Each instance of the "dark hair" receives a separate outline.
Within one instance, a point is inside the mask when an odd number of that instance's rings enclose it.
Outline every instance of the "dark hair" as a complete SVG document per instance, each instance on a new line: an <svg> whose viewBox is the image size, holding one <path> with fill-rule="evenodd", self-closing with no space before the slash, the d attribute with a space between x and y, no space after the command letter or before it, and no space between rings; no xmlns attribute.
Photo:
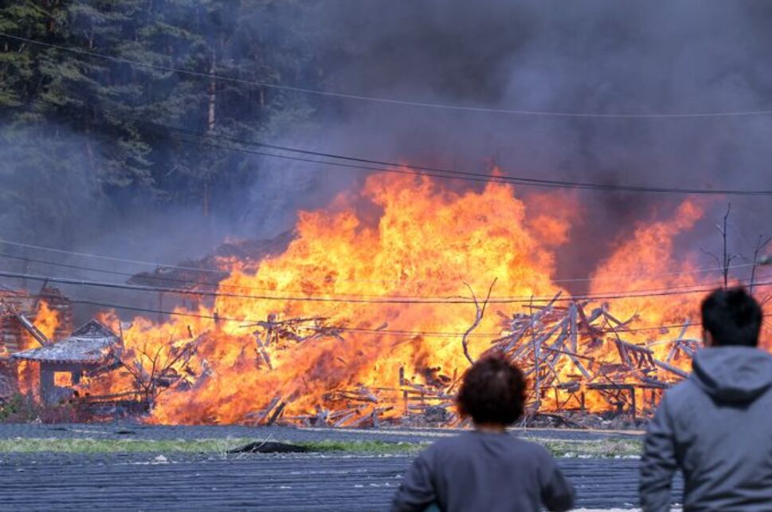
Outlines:
<svg viewBox="0 0 772 512"><path fill-rule="evenodd" d="M510 425L519 419L523 413L526 394L526 383L523 374L516 366L500 356L488 356L477 361L469 368L464 376L462 385L457 397L457 404L462 415L470 416L476 424L495 424Z"/></svg>
<svg viewBox="0 0 772 512"><path fill-rule="evenodd" d="M711 334L713 343L718 346L738 345L743 346L757 346L763 314L760 306L756 300L746 292L743 287L727 289L719 289L714 291L703 300L701 308L703 328Z"/></svg>

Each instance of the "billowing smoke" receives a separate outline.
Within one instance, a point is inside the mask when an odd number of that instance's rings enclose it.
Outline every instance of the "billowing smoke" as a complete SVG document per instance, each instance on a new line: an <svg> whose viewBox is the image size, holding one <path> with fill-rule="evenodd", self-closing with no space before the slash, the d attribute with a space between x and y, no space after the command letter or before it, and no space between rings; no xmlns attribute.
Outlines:
<svg viewBox="0 0 772 512"><path fill-rule="evenodd" d="M287 27L303 24L302 37L317 79L297 84L357 95L495 109L574 114L676 114L755 111L772 108L767 100L772 83L772 69L765 64L772 37L768 29L772 8L767 2L651 2L632 4L606 0L576 2L427 0L379 3L343 0L302 5L278 1L254 27L266 39L287 40ZM301 124L287 118L273 142L355 156L432 165L477 172L488 171L492 160L510 175L613 184L650 185L664 187L772 189L772 174L765 169L772 156L768 142L772 115L671 118L603 118L464 111L308 95L300 95L316 112ZM6 238L146 260L170 261L205 255L228 235L253 238L274 236L292 226L297 209L322 206L337 192L356 185L366 172L255 156L234 164L234 172L250 169L248 185L222 195L206 218L199 204L174 205L141 195L135 187L123 192L98 181L99 157L87 152L89 135L64 133L56 140L72 142L71 160L56 177L36 178L46 164L43 160L22 167L18 151L47 153L28 142L46 146L46 139L3 140L4 188L0 234ZM670 213L683 196L575 191L584 207L582 218L575 221L570 247L558 253L559 273L567 278L589 273L616 238L631 230L636 221ZM732 198L734 227L730 236L738 251L748 253L757 233L768 232L769 199ZM719 241L711 225L725 210L727 198L713 198L706 220L683 244L693 250L700 247L715 251ZM463 182L448 182L453 187L480 186ZM244 45L241 52L255 52L254 46ZM520 187L524 194L540 190ZM38 203L42 212L27 210Z"/></svg>
<svg viewBox="0 0 772 512"><path fill-rule="evenodd" d="M498 109L575 114L679 114L769 110L768 92L772 86L772 68L763 64L772 39L768 29L772 7L764 2L695 2L628 4L605 0L580 3L434 0L417 2L380 3L348 1L323 4L316 14L321 60L328 69L327 87L331 90L387 98ZM772 115L671 118L603 118L474 112L329 98L321 102L320 133L310 137L289 136L289 141L341 153L428 164L478 172L487 170L491 158L510 175L600 183L700 188L772 189L772 173L766 170L772 151L766 141L772 127ZM631 230L635 221L669 213L684 196L653 194L579 192L586 213L572 233L572 248L559 254L560 272L570 276L589 272L604 253L603 247ZM766 220L772 211L767 198L712 198L705 222L683 245L694 250L701 246L714 252L720 241L713 227L731 199L733 209L730 242L747 255L758 233L772 231ZM346 170L318 170L325 177Z"/></svg>

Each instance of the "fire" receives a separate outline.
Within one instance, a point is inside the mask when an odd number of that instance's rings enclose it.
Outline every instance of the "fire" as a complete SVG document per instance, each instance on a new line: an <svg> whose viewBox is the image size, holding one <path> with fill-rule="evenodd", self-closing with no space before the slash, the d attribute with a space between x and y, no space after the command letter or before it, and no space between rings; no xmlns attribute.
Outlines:
<svg viewBox="0 0 772 512"><path fill-rule="evenodd" d="M694 202L686 201L680 205L672 219L637 226L631 238L620 242L613 254L603 262L594 274L590 294L605 295L622 292L632 297L612 300L612 312L621 319L627 319L635 315L640 318L640 324L647 326L663 326L684 324L693 317L704 294L698 292L719 285L718 281L707 280L705 275L700 273L692 255L675 253L674 237L691 229L703 214L702 208ZM633 339L644 342L656 340L667 328L661 330L641 331L633 334ZM687 333L699 338L699 330L693 327ZM667 295L678 290L695 292ZM660 347L655 351L668 350L668 346Z"/></svg>
<svg viewBox="0 0 772 512"><path fill-rule="evenodd" d="M60 323L60 316L58 312L50 307L46 301L40 300L39 307L34 322L35 327L39 330L50 340L54 340L54 334Z"/></svg>
<svg viewBox="0 0 772 512"><path fill-rule="evenodd" d="M351 389L390 390L439 378L452 383L469 366L462 347L462 336L474 321L477 309L470 299L473 292L481 301L495 278L491 304L468 341L472 358L480 356L501 331L501 317L520 311L531 296L539 301L559 293L570 295L555 280L555 252L567 241L578 207L570 195L538 194L525 201L518 198L512 185L490 182L480 190L454 191L431 179L381 174L371 176L358 193L343 192L324 210L300 212L295 238L283 254L263 259L256 268L234 260L213 304L193 311L181 308L163 325L140 317L122 332L127 355L140 366L158 367L171 362L170 373L194 375L190 385L163 390L156 398L151 420L160 423L243 422L281 401L285 418L301 416L336 407L328 397ZM696 285L699 279L690 260L674 253L673 238L692 227L703 213L699 205L685 201L671 219L639 225L595 271L590 286L591 294L663 290ZM683 323L693 315L698 294L609 300L608 311L623 321L636 314L646 327ZM169 346L195 342L196 354L183 368L174 363L175 350ZM291 326L292 336L271 338L263 326L291 319L305 319ZM630 333L628 341L644 346L655 341L662 333L656 329ZM126 388L134 377L128 372L116 372L108 386L113 393ZM581 347L601 362L617 357L611 350ZM383 416L400 414L398 410L384 410ZM657 348L657 354L670 349L666 346Z"/></svg>
<svg viewBox="0 0 772 512"><path fill-rule="evenodd" d="M61 320L59 312L49 306L48 302L40 299L33 323L36 328L47 338L53 341L55 332L59 326ZM40 374L38 365L30 363L26 361L20 361L17 372L19 391L24 394L30 394L37 395L39 390L38 385ZM38 347L41 344L30 334L24 331L24 335L20 338L22 342L21 350L25 350ZM63 384L60 379L58 384Z"/></svg>
<svg viewBox="0 0 772 512"><path fill-rule="evenodd" d="M160 399L153 414L159 422L239 421L277 396L291 401L286 414L303 414L324 402L324 394L349 387L399 388L401 368L405 378L420 382L427 362L451 375L467 367L459 339L476 316L473 304L400 304L398 297L427 297L441 302L448 298L470 298L469 288L482 295L495 277L502 285L496 287L497 296L541 296L555 293L559 288L550 281L554 270L554 257L526 225L526 207L509 186L491 183L479 192L455 193L429 180L380 175L369 178L360 195L342 194L325 210L300 213L296 239L281 256L265 259L255 273L235 265L229 278L220 284L223 293L249 295L265 289L273 297L318 297L320 301L284 300L257 300L219 296L212 309L223 319L218 326L196 324L193 331L211 330L198 348L198 359L207 361L211 375L189 392L173 392ZM300 343L286 351L268 346L273 371L256 365L255 339L248 324L267 319L271 314L283 318L322 317L327 324L347 326L340 339L329 338ZM172 336L188 331L182 316L159 328ZM485 317L477 330L488 333L497 331L497 318L493 312ZM475 337L470 350L475 356L488 348L485 338ZM328 302L337 296L359 302ZM155 327L139 326L142 333L154 333ZM395 303L380 302L391 296Z"/></svg>

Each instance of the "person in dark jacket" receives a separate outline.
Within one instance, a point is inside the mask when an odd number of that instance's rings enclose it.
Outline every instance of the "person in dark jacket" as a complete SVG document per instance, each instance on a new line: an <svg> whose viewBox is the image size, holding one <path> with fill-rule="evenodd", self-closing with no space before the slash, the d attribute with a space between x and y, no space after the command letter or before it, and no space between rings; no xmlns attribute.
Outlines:
<svg viewBox="0 0 772 512"><path fill-rule="evenodd" d="M556 512L566 511L572 507L574 499L573 489L563 476L552 456L541 446L516 438L506 432L506 427L519 419L523 412L526 387L524 377L518 368L501 357L487 357L476 362L466 373L457 398L460 414L471 418L475 427L473 431L437 442L418 456L405 476L394 498L392 512L423 512L433 505L445 512L540 512L546 508Z"/></svg>
<svg viewBox="0 0 772 512"><path fill-rule="evenodd" d="M704 300L701 307L703 323L705 348L697 353L693 362L693 373L685 380L666 392L648 428L641 465L640 495L643 512L657 512L670 510L672 476L678 468L683 472L685 482L683 511L772 511L772 379L772 356L757 347L763 312L758 303L741 288L715 291Z"/></svg>

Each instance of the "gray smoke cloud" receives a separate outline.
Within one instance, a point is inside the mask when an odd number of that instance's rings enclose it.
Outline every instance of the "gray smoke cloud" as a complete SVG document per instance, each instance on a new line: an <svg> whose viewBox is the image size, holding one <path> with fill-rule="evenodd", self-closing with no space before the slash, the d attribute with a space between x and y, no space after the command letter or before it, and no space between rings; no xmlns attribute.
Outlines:
<svg viewBox="0 0 772 512"><path fill-rule="evenodd" d="M270 37L282 37L282 28L301 21L328 90L361 95L478 107L573 113L634 114L754 111L772 108L768 100L772 84L772 68L764 64L772 41L772 5L764 1L696 1L629 3L607 0L586 0L582 2L421 0L383 3L340 0L307 6L304 20L296 20L297 10L278 3L258 27ZM603 183L705 188L772 189L772 174L765 168L772 157L769 139L772 115L654 119L623 119L534 116L459 111L310 96L305 99L317 109L310 123L285 120L275 141L290 145L377 159L406 161L478 172L485 171L491 158L511 175ZM247 238L271 237L293 227L297 210L321 207L337 192L360 185L365 172L257 157L244 164L255 171L251 185L219 199L214 213L204 219L199 206L157 208L150 197L129 198L118 212L106 202L96 176L85 171L99 166L85 160L83 139L72 135L72 163L52 182L37 176L35 170L6 165L1 175L6 190L15 193L0 203L0 233L4 238L165 263L203 256L229 235ZM586 215L573 229L570 247L558 252L558 273L565 278L587 275L618 237L630 231L637 220L667 215L684 197L667 195L579 192ZM772 202L767 198L734 198L731 241L741 252L748 253L758 233L768 232ZM683 248L716 250L719 240L712 225L727 207L725 198L711 200L706 220L682 239ZM17 162L17 141L0 147L3 162ZM44 215L19 207L41 199ZM479 187L465 182L448 182L451 187ZM522 195L544 190L518 187Z"/></svg>
<svg viewBox="0 0 772 512"><path fill-rule="evenodd" d="M623 3L608 0L579 2L426 0L419 2L372 3L343 0L322 5L315 15L320 57L329 70L327 85L330 90L394 99L543 112L610 114L670 114L769 110L772 70L764 61L772 40L772 5L762 1L730 2L710 1ZM772 173L765 169L772 156L772 146L766 143L772 127L772 115L677 118L591 118L477 113L349 100L322 100L319 134L288 136L287 141L340 153L484 172L491 157L511 175L601 183L700 188L772 189ZM637 220L666 216L685 197L674 195L580 192L587 216L574 229L571 248L559 254L559 273L572 277L590 272L616 238L629 232ZM749 253L758 233L772 231L767 222L772 209L768 198L712 198L705 221L683 239L683 248L715 250L720 241L713 227L731 199L733 206L731 241L740 252ZM349 172L348 180L338 177L343 187L362 178ZM325 170L320 180L326 180L333 171ZM525 196L535 189L520 187Z"/></svg>
<svg viewBox="0 0 772 512"><path fill-rule="evenodd" d="M119 200L107 196L100 172L107 165L98 152L98 140L72 133L64 127L43 123L25 128L9 125L0 128L0 270L17 273L123 283L134 273L152 271L156 264L167 264L211 254L233 227L220 215L204 216L200 209L180 206L158 205L153 198L138 191L130 198ZM72 299L152 309L159 309L158 297L154 294L123 290L49 283L59 288ZM40 280L3 277L0 281L4 286L21 287L36 293L45 283ZM76 306L76 322L84 321L97 311L106 309L98 306ZM164 308L170 310L170 300Z"/></svg>

